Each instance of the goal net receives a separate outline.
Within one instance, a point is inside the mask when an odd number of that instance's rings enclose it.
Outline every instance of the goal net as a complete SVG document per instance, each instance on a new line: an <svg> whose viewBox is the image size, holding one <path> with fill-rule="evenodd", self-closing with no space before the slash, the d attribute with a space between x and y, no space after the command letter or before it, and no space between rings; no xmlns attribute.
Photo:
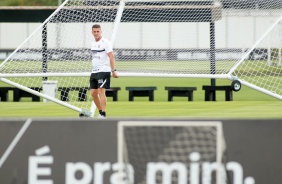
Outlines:
<svg viewBox="0 0 282 184"><path fill-rule="evenodd" d="M269 29L259 38L252 48L251 47L238 63L236 67L230 71L233 76L237 76L242 82L244 84L265 93L281 99L282 91L282 64L281 60L282 56L281 54L282 48L282 40L281 36L282 26L282 16L277 19Z"/></svg>
<svg viewBox="0 0 282 184"><path fill-rule="evenodd" d="M91 67L91 60L90 43L93 39L91 28L93 24L101 24L103 36L111 40L114 50L117 68L120 76L146 76L179 77L225 78L233 80L237 79L242 83L278 98L282 100L281 71L280 22L276 22L281 15L282 4L280 0L265 1L261 0L252 1L248 0L189 0L185 1L177 0L67 0L24 41L0 66L0 80L21 89L88 115L91 114L91 97L88 90ZM44 81L54 81L53 86L43 88ZM37 92L33 87L39 87Z"/></svg>
<svg viewBox="0 0 282 184"><path fill-rule="evenodd" d="M224 164L226 160L224 136L222 131L221 122L191 122L176 121L172 122L168 121L151 121L153 122L132 121L128 122L124 121L118 123L118 160L120 164L125 166L120 171L124 175L122 183L129 184L185 184L189 183L218 184L229 183Z"/></svg>

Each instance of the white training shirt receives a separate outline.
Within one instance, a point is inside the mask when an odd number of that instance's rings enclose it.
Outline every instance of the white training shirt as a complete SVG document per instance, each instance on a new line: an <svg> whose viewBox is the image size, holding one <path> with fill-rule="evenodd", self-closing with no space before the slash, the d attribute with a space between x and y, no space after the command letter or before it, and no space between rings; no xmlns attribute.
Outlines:
<svg viewBox="0 0 282 184"><path fill-rule="evenodd" d="M113 51L110 41L105 38L102 37L97 43L95 39L91 44L92 60L92 73L103 72L111 72L110 61L107 53L108 53Z"/></svg>

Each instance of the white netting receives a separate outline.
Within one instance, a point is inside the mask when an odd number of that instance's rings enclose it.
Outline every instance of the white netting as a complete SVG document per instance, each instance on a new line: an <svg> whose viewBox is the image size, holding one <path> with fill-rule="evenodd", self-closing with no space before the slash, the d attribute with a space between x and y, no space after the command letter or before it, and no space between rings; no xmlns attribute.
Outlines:
<svg viewBox="0 0 282 184"><path fill-rule="evenodd" d="M80 108L89 109L91 100L90 95L83 96L87 103L78 101L78 92L80 88L88 87L91 68L91 62L90 43L93 38L91 34L91 26L96 23L101 24L103 35L112 41L116 60L116 66L121 76L125 75L146 76L152 75L156 76L181 76L221 78L226 78L230 76L230 71L241 59L244 55L281 14L282 4L281 0L221 0L201 0L197 1L165 0L67 0L6 60L0 65L0 76L20 85L28 87L42 87L42 80L57 81L58 91L63 91L67 86L70 91L68 96L59 96L67 93L59 92L57 98L68 99L67 103L70 103ZM266 49L271 48L271 61L254 59L250 62L257 63L256 68L260 67L264 69L263 75L255 75L250 83L264 83L260 87L270 86L266 88L281 96L281 90L274 90L270 88L281 88L281 65L278 61L274 61L277 54L273 54L276 48L271 41L265 41L259 45L259 49ZM252 67L244 67L233 74L241 77L243 73L249 76L255 74ZM277 36L268 36L270 40L277 41L280 37L280 32L273 30ZM271 66L264 67L263 63L271 63ZM258 77L272 79L254 79Z"/></svg>
<svg viewBox="0 0 282 184"><path fill-rule="evenodd" d="M173 122L168 127L166 122L165 124L151 122L143 125L135 125L133 121L126 125L122 126L123 132L122 140L124 147L122 149L123 160L126 165L130 164L134 171L134 177L130 176L133 172L127 171L128 178L134 178L134 182L130 182L137 184L145 184L154 177L155 179L154 183L198 183L195 181L199 181L211 184L226 183L227 179L225 171L223 170L221 181L217 180L216 174L217 170L215 166L211 171L208 167L204 168L203 164L209 164L210 167L214 162L221 166L223 159L224 151L223 147L217 148L224 145L224 141L218 137L220 127L210 124L212 125L203 124L197 121L197 125L188 123L180 126L177 122ZM177 163L179 167L185 166L185 171L172 167ZM196 170L191 166L196 163L199 164L200 171ZM182 172L186 174L185 178L179 179ZM163 181L165 177L171 178L171 181ZM163 167L157 167L163 163ZM221 155L219 161L218 158L219 154ZM223 134L220 137L223 138Z"/></svg>
<svg viewBox="0 0 282 184"><path fill-rule="evenodd" d="M281 61L282 57L281 53L282 49L282 40L281 36L282 30L282 17L277 20L277 21L274 25L257 43L253 48L249 50L249 52L236 69L234 73L239 79L246 83L248 83L257 87L264 91L270 92L282 96L282 63Z"/></svg>

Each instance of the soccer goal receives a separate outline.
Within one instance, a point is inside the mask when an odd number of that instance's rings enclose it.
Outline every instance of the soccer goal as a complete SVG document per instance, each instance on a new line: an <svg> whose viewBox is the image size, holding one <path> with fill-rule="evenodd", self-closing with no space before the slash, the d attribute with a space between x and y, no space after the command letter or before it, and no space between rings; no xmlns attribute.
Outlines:
<svg viewBox="0 0 282 184"><path fill-rule="evenodd" d="M209 78L214 79L229 79L236 82L239 90L241 83L282 100L281 65L280 59L281 51L281 1L275 0L270 1L206 0L108 0L67 0L60 6L0 65L0 80L11 85L72 109L88 116L93 116L92 100L88 91L91 62L90 42L92 41L91 28L93 24L101 24L103 36L109 38L113 46L116 60L116 66L120 76L181 77Z"/></svg>
<svg viewBox="0 0 282 184"><path fill-rule="evenodd" d="M229 183L224 164L226 160L226 155L225 144L221 122L183 121L149 121L122 121L118 123L118 160L120 164L125 166L120 172L124 175L122 183L127 184L176 184L198 183L209 184L218 184Z"/></svg>

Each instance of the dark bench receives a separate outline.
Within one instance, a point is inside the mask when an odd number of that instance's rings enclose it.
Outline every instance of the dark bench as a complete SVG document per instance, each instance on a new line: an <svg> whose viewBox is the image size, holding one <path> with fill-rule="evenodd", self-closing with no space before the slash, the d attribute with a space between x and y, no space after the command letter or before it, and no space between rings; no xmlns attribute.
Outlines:
<svg viewBox="0 0 282 184"><path fill-rule="evenodd" d="M188 97L188 101L193 101L193 92L198 89L195 87L165 87L165 90L168 90L168 101L172 101L173 100L173 96Z"/></svg>
<svg viewBox="0 0 282 184"><path fill-rule="evenodd" d="M233 99L233 95L231 86L205 86L205 84L202 88L204 91L205 89L205 101L216 101L216 91L225 91L225 100L228 101L232 101Z"/></svg>
<svg viewBox="0 0 282 184"><path fill-rule="evenodd" d="M31 97L32 99L32 101L40 101L40 97L38 96L25 91L17 88L15 87L0 87L0 95L1 101L8 101L9 94L8 96L9 89L13 91L13 101L18 102L20 101L22 97ZM68 96L70 91L74 91L74 90L78 91L78 101L86 101L87 97L87 92L89 89L89 87L59 87L58 90L61 94L61 100L63 101L67 101L69 100ZM122 88L118 87L113 87L109 89L106 89L106 96L109 97L113 97L113 101L118 101L118 91ZM42 87L31 87L29 88L39 92L42 90Z"/></svg>
<svg viewBox="0 0 282 184"><path fill-rule="evenodd" d="M22 90L18 88L13 88L14 92L13 96L13 100L14 102L18 102L20 101L22 97L31 97L32 99L32 101L38 101L38 102L40 101L40 97L36 95L30 93L26 91ZM40 87L28 87L31 89L39 92L43 89Z"/></svg>
<svg viewBox="0 0 282 184"><path fill-rule="evenodd" d="M18 102L20 101L22 97L31 97L32 99L32 101L40 101L40 97L25 91L15 87L0 87L0 93L1 101L8 101L8 94L9 90L13 91L13 100L14 102ZM41 91L43 89L40 87L31 87L29 88L37 91Z"/></svg>
<svg viewBox="0 0 282 184"><path fill-rule="evenodd" d="M88 87L60 87L59 86L58 91L60 91L61 96L60 96L62 101L69 101L69 92L72 91L78 91L78 101L86 101L87 99L87 91L91 89ZM113 101L118 101L118 91L122 88L118 87L111 87L113 88L106 89L106 96L109 97L113 97Z"/></svg>
<svg viewBox="0 0 282 184"><path fill-rule="evenodd" d="M126 87L126 90L130 91L129 92L129 101L134 101L134 97L136 96L141 97L147 96L149 97L149 101L154 101L154 90L158 89L156 88L158 87Z"/></svg>
<svg viewBox="0 0 282 184"><path fill-rule="evenodd" d="M118 91L122 89L119 87L111 87L113 88L106 89L106 96L109 97L113 97L113 101L118 101Z"/></svg>
<svg viewBox="0 0 282 184"><path fill-rule="evenodd" d="M9 90L13 90L15 88L11 87L0 87L0 95L1 101L8 101L9 94L8 96L8 94Z"/></svg>
<svg viewBox="0 0 282 184"><path fill-rule="evenodd" d="M89 87L58 87L58 91L60 91L60 97L61 101L69 101L69 92L72 91L78 91L78 101L86 101L87 97L87 92L89 89Z"/></svg>

